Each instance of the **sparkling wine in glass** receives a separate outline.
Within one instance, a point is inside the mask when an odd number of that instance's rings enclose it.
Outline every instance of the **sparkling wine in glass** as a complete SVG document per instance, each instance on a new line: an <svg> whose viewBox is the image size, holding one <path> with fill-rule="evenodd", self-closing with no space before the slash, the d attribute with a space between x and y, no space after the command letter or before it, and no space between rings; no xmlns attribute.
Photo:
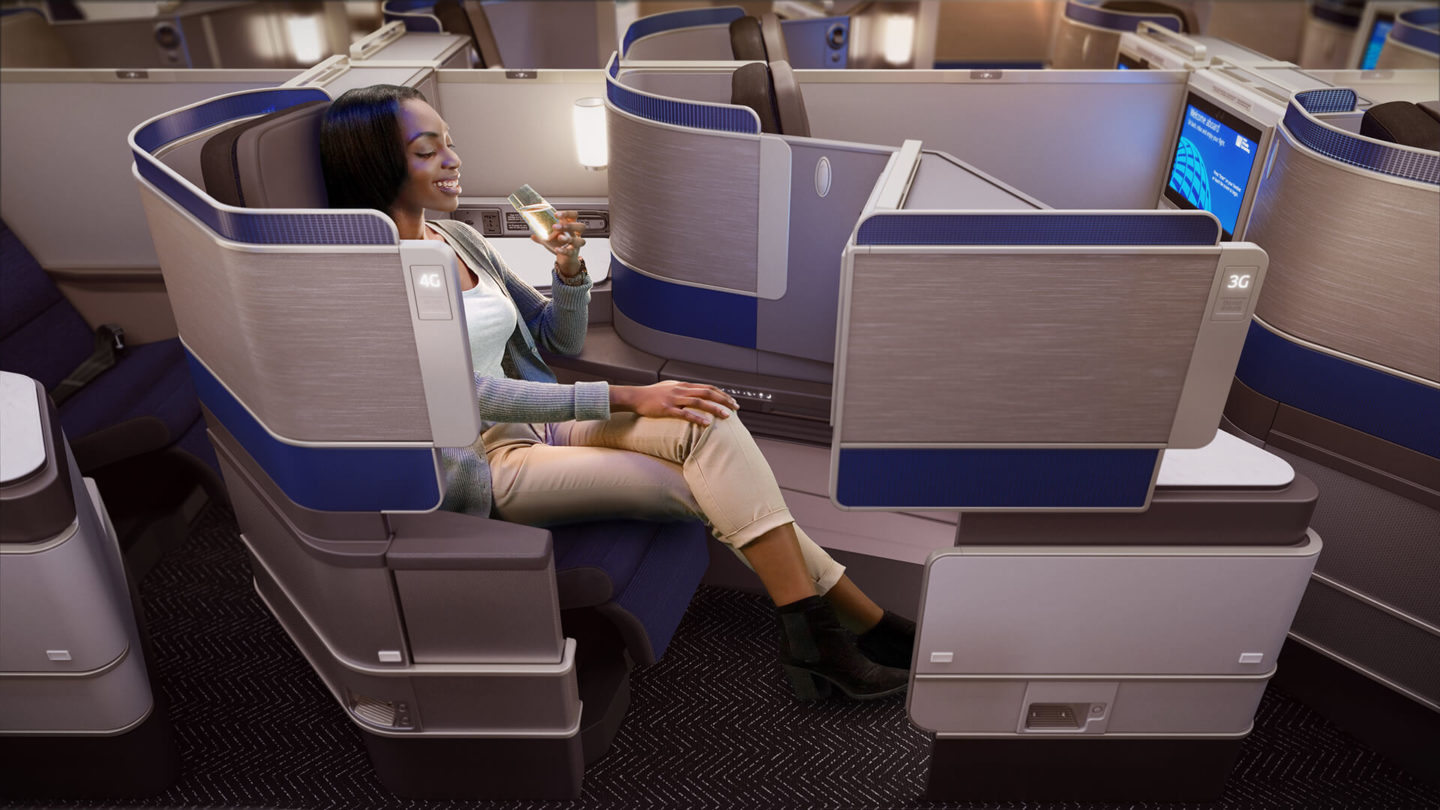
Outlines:
<svg viewBox="0 0 1440 810"><path fill-rule="evenodd" d="M558 220L557 214L554 208L530 186L526 184L509 196L509 202L522 216L527 222L532 230L543 240L548 240L552 231Z"/></svg>

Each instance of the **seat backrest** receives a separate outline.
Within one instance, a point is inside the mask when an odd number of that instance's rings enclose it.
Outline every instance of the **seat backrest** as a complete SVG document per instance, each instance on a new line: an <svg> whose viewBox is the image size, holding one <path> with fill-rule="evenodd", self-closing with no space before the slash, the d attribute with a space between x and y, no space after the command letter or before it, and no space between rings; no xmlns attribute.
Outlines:
<svg viewBox="0 0 1440 810"><path fill-rule="evenodd" d="M789 63L789 56L780 21L777 15L773 13L766 13L760 17L760 28L768 61L772 63L779 61Z"/></svg>
<svg viewBox="0 0 1440 810"><path fill-rule="evenodd" d="M236 124L211 136L201 149L202 174L207 192L216 199L228 205L253 208L327 208L328 203L323 176L320 171L319 126L328 104L322 101L313 101Z"/></svg>
<svg viewBox="0 0 1440 810"><path fill-rule="evenodd" d="M779 119L780 132L786 135L809 137L810 133L808 119L800 89L788 62L772 60L769 65Z"/></svg>
<svg viewBox="0 0 1440 810"><path fill-rule="evenodd" d="M1440 119L1434 118L1429 111L1419 105L1404 101L1395 101L1376 105L1365 112L1362 119L1360 132L1363 136L1407 146L1440 151Z"/></svg>
<svg viewBox="0 0 1440 810"><path fill-rule="evenodd" d="M756 112L760 119L761 131L765 133L809 137L808 119L800 89L787 62L781 61L765 64L754 62L736 69L732 75L731 103L748 107Z"/></svg>
<svg viewBox="0 0 1440 810"><path fill-rule="evenodd" d="M93 336L87 323L64 296L37 261L5 223L0 221L0 316L0 369L26 375L37 380L48 390L52 389L80 364L91 353Z"/></svg>
<svg viewBox="0 0 1440 810"><path fill-rule="evenodd" d="M470 37L473 44L480 58L479 68L502 67L500 51L482 6L480 2L466 2L462 4L459 0L438 0L433 7L433 12L447 32Z"/></svg>
<svg viewBox="0 0 1440 810"><path fill-rule="evenodd" d="M780 134L779 116L776 108L774 91L771 82L771 74L766 64L762 62L752 62L734 70L732 77L731 103L748 107L756 112L760 121L761 132L775 134Z"/></svg>
<svg viewBox="0 0 1440 810"><path fill-rule="evenodd" d="M729 25L730 42L733 58L737 61L767 61L765 45L759 20L752 16L744 16L732 20Z"/></svg>

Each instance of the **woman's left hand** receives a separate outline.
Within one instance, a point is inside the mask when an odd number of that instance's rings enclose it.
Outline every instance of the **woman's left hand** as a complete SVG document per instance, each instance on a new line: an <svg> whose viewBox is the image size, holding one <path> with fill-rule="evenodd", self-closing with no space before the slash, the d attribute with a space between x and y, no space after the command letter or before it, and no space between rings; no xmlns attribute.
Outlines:
<svg viewBox="0 0 1440 810"><path fill-rule="evenodd" d="M585 225L578 221L576 211L558 211L557 216L557 223L551 230L549 239L542 239L532 232L531 239L544 247L556 256L556 267L562 277L569 278L581 273L580 249L585 243L583 236Z"/></svg>

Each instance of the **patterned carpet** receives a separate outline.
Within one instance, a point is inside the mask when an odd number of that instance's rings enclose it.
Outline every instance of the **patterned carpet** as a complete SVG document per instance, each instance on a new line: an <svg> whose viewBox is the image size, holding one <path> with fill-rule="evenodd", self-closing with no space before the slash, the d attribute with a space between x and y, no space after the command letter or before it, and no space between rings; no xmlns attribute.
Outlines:
<svg viewBox="0 0 1440 810"><path fill-rule="evenodd" d="M755 595L707 587L700 589L662 662L634 673L632 708L608 755L587 771L582 799L574 802L425 802L396 799L376 782L357 732L255 595L232 513L213 506L201 517L186 544L161 561L143 583L143 600L156 650L159 677L170 708L184 763L181 779L160 797L124 803L59 802L52 807L477 808L555 810L636 810L644 808L833 808L839 810L922 808L1181 808L1440 808L1440 792L1404 773L1280 691L1269 690L1221 802L1211 805L1136 803L1122 805L932 803L919 800L928 766L928 738L905 718L903 697L865 704L838 701L804 705L792 698L776 660L769 602Z"/></svg>

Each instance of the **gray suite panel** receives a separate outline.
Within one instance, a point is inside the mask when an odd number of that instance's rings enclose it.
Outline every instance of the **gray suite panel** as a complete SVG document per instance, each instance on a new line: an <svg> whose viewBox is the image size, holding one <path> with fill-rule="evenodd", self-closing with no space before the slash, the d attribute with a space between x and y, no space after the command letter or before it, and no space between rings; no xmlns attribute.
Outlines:
<svg viewBox="0 0 1440 810"><path fill-rule="evenodd" d="M141 193L183 340L273 433L295 441L429 441L431 432L402 266L397 249L251 252L223 248L207 230L183 221L183 215L142 185Z"/></svg>
<svg viewBox="0 0 1440 810"><path fill-rule="evenodd" d="M778 300L757 300L757 348L829 364L834 362L838 291L844 248L865 204L892 152L888 149L791 141L791 189L786 294ZM828 174L824 197L819 192L816 177L821 170ZM817 168L822 158L826 164L825 170Z"/></svg>
<svg viewBox="0 0 1440 810"><path fill-rule="evenodd" d="M1092 442L1163 443L1168 439L1215 269L1215 254L1084 254L1078 249L1061 260L1049 253L856 254L848 327L843 442L1039 443ZM942 288L964 294L935 295Z"/></svg>
<svg viewBox="0 0 1440 810"><path fill-rule="evenodd" d="M1255 314L1278 329L1322 346L1409 374L1440 382L1440 205L1440 190L1389 180L1315 156L1281 136L1267 181L1258 192L1247 236L1264 248L1272 260Z"/></svg>
<svg viewBox="0 0 1440 810"><path fill-rule="evenodd" d="M612 110L608 114L611 162L609 169L613 253L629 265L664 278L751 293L757 290L759 171L760 143L759 138L721 135L658 125Z"/></svg>

